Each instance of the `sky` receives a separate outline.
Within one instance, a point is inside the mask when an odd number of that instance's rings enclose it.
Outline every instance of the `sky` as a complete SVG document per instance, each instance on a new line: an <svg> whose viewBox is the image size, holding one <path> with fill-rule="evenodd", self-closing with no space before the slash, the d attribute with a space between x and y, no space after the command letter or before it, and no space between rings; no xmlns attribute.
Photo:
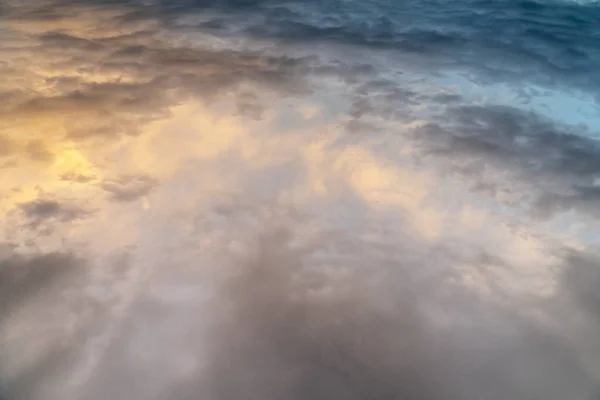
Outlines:
<svg viewBox="0 0 600 400"><path fill-rule="evenodd" d="M232 400L236 399L595 400L600 396L600 122L600 3L592 1L544 0L323 0L0 0L0 400L84 400L115 399Z"/></svg>

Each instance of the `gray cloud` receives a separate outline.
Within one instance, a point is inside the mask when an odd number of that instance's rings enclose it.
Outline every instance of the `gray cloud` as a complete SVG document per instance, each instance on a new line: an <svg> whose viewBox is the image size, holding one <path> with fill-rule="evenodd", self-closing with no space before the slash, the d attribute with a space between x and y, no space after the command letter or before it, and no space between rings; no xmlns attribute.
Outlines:
<svg viewBox="0 0 600 400"><path fill-rule="evenodd" d="M16 6L8 16L11 32L25 40L20 51L30 55L42 70L47 70L50 76L42 80L49 91L29 90L12 90L2 94L10 99L3 104L0 115L21 125L32 119L57 116L67 119L64 127L71 138L80 140L92 137L106 137L125 134L136 135L145 123L168 115L168 107L191 98L212 101L247 81L255 88L275 90L284 95L305 90L305 85L301 85L302 71L306 71L307 61L286 56L281 53L249 50L229 50L187 43L174 46L175 32L172 37L164 37L154 15L137 15L141 9L108 4L94 9L88 6L33 7L27 12ZM26 68L7 68L5 75L30 82L31 86L37 85L40 78L37 73ZM137 16L138 27L128 17L132 13ZM88 19L90 24L79 25L77 18ZM47 28L37 27L37 23L47 24ZM14 64L15 60L9 59L7 66ZM101 12L113 13L109 18Z"/></svg>
<svg viewBox="0 0 600 400"><path fill-rule="evenodd" d="M15 400L36 398L40 398L50 394L49 390L44 390L44 386L52 385L52 381L56 379L60 371L68 365L71 350L68 344L56 344L54 347L41 356L39 360L32 367L25 370L12 379L5 385L7 388L5 392L7 400Z"/></svg>
<svg viewBox="0 0 600 400"><path fill-rule="evenodd" d="M113 180L106 180L101 183L101 187L110 194L114 200L125 202L135 200L148 194L158 183L155 179L147 176L124 176Z"/></svg>
<svg viewBox="0 0 600 400"><path fill-rule="evenodd" d="M87 183L95 180L97 178L96 177L83 174L75 173L76 172L71 172L69 173L63 174L61 177L62 180L69 181L77 183Z"/></svg>
<svg viewBox="0 0 600 400"><path fill-rule="evenodd" d="M596 67L600 62L600 55L594 41L599 31L595 22L600 10L594 2L584 5L579 2L528 2L510 1L499 3L474 3L468 0L439 4L435 2L424 6L419 1L407 1L391 4L384 1L372 0L362 3L337 1L315 2L304 2L300 8L294 1L277 2L267 1L236 2L224 1L185 1L173 3L154 2L153 6L157 13L169 16L171 24L174 16L205 12L207 8L215 14L211 19L202 18L194 27L223 35L242 32L247 35L279 41L304 44L329 42L371 49L377 48L405 53L428 60L431 68L449 66L470 70L482 81L517 83L527 80L550 86L575 87L597 96L600 79ZM511 16L515 11L522 17L516 19ZM558 22L549 25L550 19Z"/></svg>
<svg viewBox="0 0 600 400"><path fill-rule="evenodd" d="M84 279L88 262L83 258L67 252L59 252L24 254L8 248L0 254L0 353L3 357L0 361L0 382L1 394L7 399L56 398L57 382L64 384L65 372L70 370L90 333L84 329L73 333L72 317L77 314L78 320L75 324L84 324L85 314L95 310L89 307L89 296L81 296L81 290L88 282ZM76 303L71 303L74 287L80 292ZM29 352L30 358L22 359L22 353ZM10 365L16 365L22 368L11 369ZM23 338L29 338L23 348ZM13 332L20 332L17 336Z"/></svg>
<svg viewBox="0 0 600 400"><path fill-rule="evenodd" d="M28 302L29 298L42 295L45 291L49 291L63 279L76 270L81 263L79 259L70 254L55 253L27 256L12 254L4 258L0 262L0 322L12 312Z"/></svg>
<svg viewBox="0 0 600 400"><path fill-rule="evenodd" d="M527 113L512 107L488 106L452 106L438 123L430 123L415 130L415 139L422 143L424 153L437 157L457 171L475 179L475 188L492 187L494 192L501 190L513 190L519 196L518 207L529 207L537 215L548 216L558 211L576 210L599 215L597 180L600 176L600 148L597 141L588 137L586 130L567 127L544 119L533 113ZM521 188L514 183L522 184ZM503 173L508 173L508 178Z"/></svg>
<svg viewBox="0 0 600 400"><path fill-rule="evenodd" d="M594 389L594 381L556 332L551 332L515 311L490 303L462 287L454 286L432 271L440 266L414 260L414 243L391 250L380 244L377 250L356 246L348 248L348 253L323 262L329 268L321 268L313 257L317 249L297 248L293 228L266 229L257 235L250 253L231 258L218 268L220 277L208 284L216 294L201 306L193 302L170 304L148 295L140 299L118 339L105 357L90 386L85 399L96 399L125 392L149 399L169 398L179 400L202 398L226 400L240 398L341 399L473 399L540 398L561 400L567 398L587 400ZM200 362L197 372L176 377L169 373L157 373L158 369L175 372L184 354ZM128 350L145 342L146 362L131 356ZM146 384L138 383L144 374L155 374L158 378ZM328 242L320 242L317 247L335 246L338 239L330 236ZM434 280L424 283L418 278L427 274ZM203 284L196 282L195 291L204 291ZM441 256L439 262L448 263L448 257ZM185 285L195 285L188 276ZM169 351L161 348L169 343Z"/></svg>
<svg viewBox="0 0 600 400"><path fill-rule="evenodd" d="M87 217L91 215L91 211L85 209L75 205L50 199L38 199L30 202L21 204L20 209L25 215L31 227L36 228L45 223L70 222Z"/></svg>
<svg viewBox="0 0 600 400"><path fill-rule="evenodd" d="M145 2L64 0L4 8L6 31L17 38L0 51L9 60L0 65L8 83L0 98L0 128L0 156L13 155L18 147L6 134L15 124L28 133L39 128L30 121L49 119L37 134L76 143L143 133L143 124L169 115L169 108L191 98L211 102L233 91L238 112L259 120L266 106L260 91L275 92L279 98L313 93L313 78L332 78L349 106L339 106L348 132L378 134L388 125L426 119L427 125L397 132L435 172L460 174L475 189L487 194L510 193L510 204L530 215L543 216L574 210L600 216L600 147L585 129L569 128L511 106L471 106L463 92L426 91L427 77L447 67L473 73L475 82L534 82L548 86L569 86L593 95L600 84L593 12L561 4L551 8L541 3L508 1L524 12L521 21L507 13L506 4L454 4L453 12L402 1L393 14L384 1L356 2L276 2L266 0ZM108 343L81 399L120 397L223 400L284 398L289 399L510 399L589 400L595 388L594 376L564 338L580 330L577 324L564 328L549 310L564 298L537 299L533 309L554 323L545 325L520 313L535 301L506 297L492 270L515 271L507 256L482 247L462 254L462 243L426 243L394 233L370 242L370 206L356 195L346 193L343 206L323 210L319 221L336 212L360 221L340 239L328 234L316 239L318 249L297 249L294 227L270 230L271 225L259 223L266 230L240 258L186 257L176 252L141 254L140 260L160 259L174 276L176 297L201 292L207 283L193 274L202 268L220 270L209 287L217 293L202 307L190 300L174 304L153 296L152 286L136 300L127 285L140 286L129 268L107 290L120 308L122 298L134 298L131 310L124 305L107 330ZM51 291L82 262L64 253L29 256L12 255L0 262L0 322L28 298ZM586 253L564 255L560 289L574 302L564 307L599 317L600 300L595 293L597 257ZM94 183L118 204L133 201L158 189L164 183L145 175L128 175L106 180L69 171L59 177L74 184ZM71 203L47 198L18 205L29 226L50 226L87 217L91 212ZM8 384L16 398L39 398L41 383L52 380L50 370L71 361L68 349L58 346L33 367ZM296 170L293 164L244 179L244 195L259 198L271 181L291 180ZM497 302L451 280L462 273L452 267L472 263L486 278ZM247 215L236 219L235 212L249 211L233 201L213 223L231 224L231 231L241 230ZM43 141L26 141L22 147L27 158L52 162L52 153ZM192 242L219 241L201 215ZM423 70L396 65L396 58L380 61L373 56L410 55ZM217 34L216 44L231 38L230 48L187 38L197 32ZM218 166L235 174L245 168L241 161L223 158ZM239 243L226 232L222 251L229 257ZM558 13L562 23L543 33L549 13ZM328 52L339 45L352 59L338 60ZM207 363L199 370L179 365L190 359ZM386 150L397 162L398 148L390 139ZM163 237L143 234L157 241L146 247L161 248ZM255 40L254 45L238 45L239 38Z"/></svg>
<svg viewBox="0 0 600 400"><path fill-rule="evenodd" d="M600 283L600 260L597 254L588 254L584 252L577 252L571 251L566 254L562 272L562 284L569 297L584 307L584 309L600 321L600 295L597 288Z"/></svg>
<svg viewBox="0 0 600 400"><path fill-rule="evenodd" d="M338 398L352 399L397 397L409 399L440 398L443 388L438 385L434 364L427 356L427 339L421 318L414 306L417 302L405 288L394 295L381 286L380 293L370 292L367 275L361 284L359 271L340 287L315 271L313 276L303 276L303 255L287 251L286 232L275 232L260 241L257 254L240 267L240 274L227 283L220 298L219 319L214 336L210 336L209 364L205 388L208 398L231 399L244 395L253 398L267 397L297 399L311 398L315 399ZM193 398L193 393L184 393L181 398Z"/></svg>

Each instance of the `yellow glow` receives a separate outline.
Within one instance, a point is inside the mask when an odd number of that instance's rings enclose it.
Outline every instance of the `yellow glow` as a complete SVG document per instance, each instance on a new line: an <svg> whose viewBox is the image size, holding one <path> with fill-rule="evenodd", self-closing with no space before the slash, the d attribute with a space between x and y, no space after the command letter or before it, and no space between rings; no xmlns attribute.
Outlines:
<svg viewBox="0 0 600 400"><path fill-rule="evenodd" d="M240 123L233 118L217 118L209 113L194 102L171 108L171 117L164 120L154 122L148 125L142 137L131 139L125 146L127 151L132 151L132 163L131 168L140 169L153 176L166 177L179 170L186 161L211 159L245 142L245 132Z"/></svg>
<svg viewBox="0 0 600 400"><path fill-rule="evenodd" d="M64 192L70 192L73 183L65 180L65 176L73 174L101 179L102 173L88 158L84 153L76 148L73 144L55 142L43 148L53 157L50 163L39 162L21 154L17 159L16 168L0 170L0 178L4 191L0 204L0 213L4 215L17 207L21 204L33 201L41 195ZM83 187L79 187L76 192L70 193L69 197L81 193Z"/></svg>

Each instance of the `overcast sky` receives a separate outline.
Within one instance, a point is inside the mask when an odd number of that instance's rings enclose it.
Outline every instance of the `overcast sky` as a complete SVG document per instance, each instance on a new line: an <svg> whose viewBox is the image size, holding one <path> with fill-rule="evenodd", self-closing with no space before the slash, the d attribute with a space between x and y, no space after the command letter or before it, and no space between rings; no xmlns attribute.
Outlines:
<svg viewBox="0 0 600 400"><path fill-rule="evenodd" d="M211 400L507 400L597 400L600 391L600 4L586 1L359 0L5 0L0 2L0 391L6 400L194 399Z"/></svg>

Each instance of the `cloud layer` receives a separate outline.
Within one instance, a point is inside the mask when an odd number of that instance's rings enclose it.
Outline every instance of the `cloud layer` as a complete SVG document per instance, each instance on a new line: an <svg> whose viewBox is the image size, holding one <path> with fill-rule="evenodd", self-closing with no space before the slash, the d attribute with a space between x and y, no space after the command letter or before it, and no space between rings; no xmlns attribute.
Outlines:
<svg viewBox="0 0 600 400"><path fill-rule="evenodd" d="M562 1L443 2L329 1L322 2L224 1L51 1L7 1L0 13L0 134L0 388L7 399L83 399L118 398L230 400L239 398L264 399L590 399L598 395L600 344L599 254L600 128L597 5Z"/></svg>

